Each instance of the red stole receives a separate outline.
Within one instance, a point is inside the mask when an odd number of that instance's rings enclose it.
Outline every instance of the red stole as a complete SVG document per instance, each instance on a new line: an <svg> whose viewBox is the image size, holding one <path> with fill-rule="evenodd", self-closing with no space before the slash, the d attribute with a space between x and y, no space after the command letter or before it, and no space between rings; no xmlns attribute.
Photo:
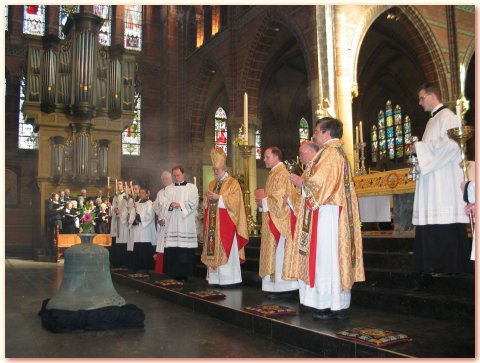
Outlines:
<svg viewBox="0 0 480 363"><path fill-rule="evenodd" d="M229 214L226 208L218 208L219 217L220 219L219 223L220 233L220 239L225 252L228 259L230 256L230 254L236 232L236 227ZM237 240L238 250L240 251L249 241L241 236L237 234ZM205 235L207 218L204 218L204 237ZM205 210L205 216L209 216L208 215L209 206ZM244 259L240 259L240 263L244 263L246 261Z"/></svg>

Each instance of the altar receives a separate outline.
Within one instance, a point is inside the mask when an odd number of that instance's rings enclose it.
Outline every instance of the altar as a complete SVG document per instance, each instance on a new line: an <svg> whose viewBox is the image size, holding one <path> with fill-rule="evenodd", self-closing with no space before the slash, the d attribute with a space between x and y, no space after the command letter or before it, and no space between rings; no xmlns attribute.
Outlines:
<svg viewBox="0 0 480 363"><path fill-rule="evenodd" d="M360 215L362 223L377 222L393 222L393 231L398 233L403 232L413 231L414 227L411 222L412 218L413 204L416 182L408 179L409 168L400 169L353 176L355 187L359 201Z"/></svg>

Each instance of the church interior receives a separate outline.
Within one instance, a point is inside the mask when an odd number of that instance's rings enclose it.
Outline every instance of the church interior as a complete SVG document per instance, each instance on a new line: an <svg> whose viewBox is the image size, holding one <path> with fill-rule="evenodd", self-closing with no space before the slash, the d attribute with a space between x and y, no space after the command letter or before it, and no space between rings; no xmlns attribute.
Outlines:
<svg viewBox="0 0 480 363"><path fill-rule="evenodd" d="M131 358L265 358L366 357L475 358L475 261L470 261L468 274L416 280L411 272L414 230L411 220L415 180L410 179L413 136L421 139L430 116L419 106L417 87L425 81L438 85L444 104L463 119L464 125L475 129L475 5L335 5L5 5L5 89L4 115L5 193L4 221L6 357ZM228 297L222 302L193 300L187 293L205 285L206 270L200 261L201 247L196 253L196 277L185 284L184 293L112 272L112 280L120 293L145 310L146 330L52 334L42 329L38 313L42 302L61 286L63 265L58 236L48 225L48 200L52 194L68 188L75 197L84 189L89 197L101 193L108 198L117 192L117 181L139 181L149 192L152 201L162 187L161 174L178 164L184 168L187 181L196 185L201 200L214 176L209 152L213 147L225 150L228 171L242 186L250 234L241 287L221 290ZM363 251L366 281L353 285L351 319L322 323L303 316L297 301L281 301L299 314L269 320L243 314L242 305L268 303L261 295L258 267L261 217L255 202L255 190L264 186L269 172L263 161L263 152L274 145L282 150L284 160L299 165L299 145L313 137L316 121L326 115L342 120L345 151L352 168L362 216ZM336 336L337 331L361 326L404 332L413 339L407 343L380 348L354 343ZM475 178L475 133L464 144L463 155L469 162L469 181ZM105 348L90 344L105 338ZM171 332L184 330L184 337L170 336ZM154 343L157 336L170 343ZM204 214L198 210L199 225Z"/></svg>

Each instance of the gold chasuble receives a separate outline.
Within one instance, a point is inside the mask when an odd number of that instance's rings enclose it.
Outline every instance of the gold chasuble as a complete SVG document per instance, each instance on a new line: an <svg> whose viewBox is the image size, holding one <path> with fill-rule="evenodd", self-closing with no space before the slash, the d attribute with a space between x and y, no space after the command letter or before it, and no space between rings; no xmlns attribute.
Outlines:
<svg viewBox="0 0 480 363"><path fill-rule="evenodd" d="M249 241L247 222L244 205L241 187L236 179L228 175L220 181L214 180L209 183L208 191L221 195L226 208L218 208L218 201L209 201L206 207L204 216L203 245L201 260L204 264L214 270L218 267L227 263L235 236L237 234L237 240L240 262L241 263L245 262L245 256L244 247Z"/></svg>
<svg viewBox="0 0 480 363"><path fill-rule="evenodd" d="M339 236L338 247L341 286L343 290L350 290L354 282L365 281L358 201L349 164L343 148L343 140L333 139L322 146L316 155L307 165L303 175L304 180L303 190L307 197L298 198L295 207L297 221L293 243L294 253L286 252L284 264L284 273L290 278L297 278L303 281L312 288L314 283L316 254L317 232L317 225L319 209L322 205L336 205L340 207L338 232Z"/></svg>
<svg viewBox="0 0 480 363"><path fill-rule="evenodd" d="M295 188L288 178L288 172L285 165L282 163L271 170L266 181L265 190L265 197L267 198L268 212L262 212L261 241L259 268L259 274L262 279L269 274L272 282L275 282L275 261L276 249L280 236L285 237L285 253L292 250L292 242L294 227L296 219L287 204L284 203L283 197L286 195L290 196L295 193ZM282 272L282 279L287 280L297 280L297 278L290 278L284 276L284 272Z"/></svg>

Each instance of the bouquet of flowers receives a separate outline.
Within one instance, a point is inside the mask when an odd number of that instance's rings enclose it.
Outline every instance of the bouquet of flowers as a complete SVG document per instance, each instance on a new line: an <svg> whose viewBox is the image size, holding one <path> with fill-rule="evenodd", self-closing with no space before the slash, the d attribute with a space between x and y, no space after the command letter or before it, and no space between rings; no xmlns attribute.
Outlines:
<svg viewBox="0 0 480 363"><path fill-rule="evenodd" d="M94 222L96 215L95 210L91 209L89 209L85 206L82 212L82 216L80 220L80 233L95 233L95 228L94 230L95 222Z"/></svg>

